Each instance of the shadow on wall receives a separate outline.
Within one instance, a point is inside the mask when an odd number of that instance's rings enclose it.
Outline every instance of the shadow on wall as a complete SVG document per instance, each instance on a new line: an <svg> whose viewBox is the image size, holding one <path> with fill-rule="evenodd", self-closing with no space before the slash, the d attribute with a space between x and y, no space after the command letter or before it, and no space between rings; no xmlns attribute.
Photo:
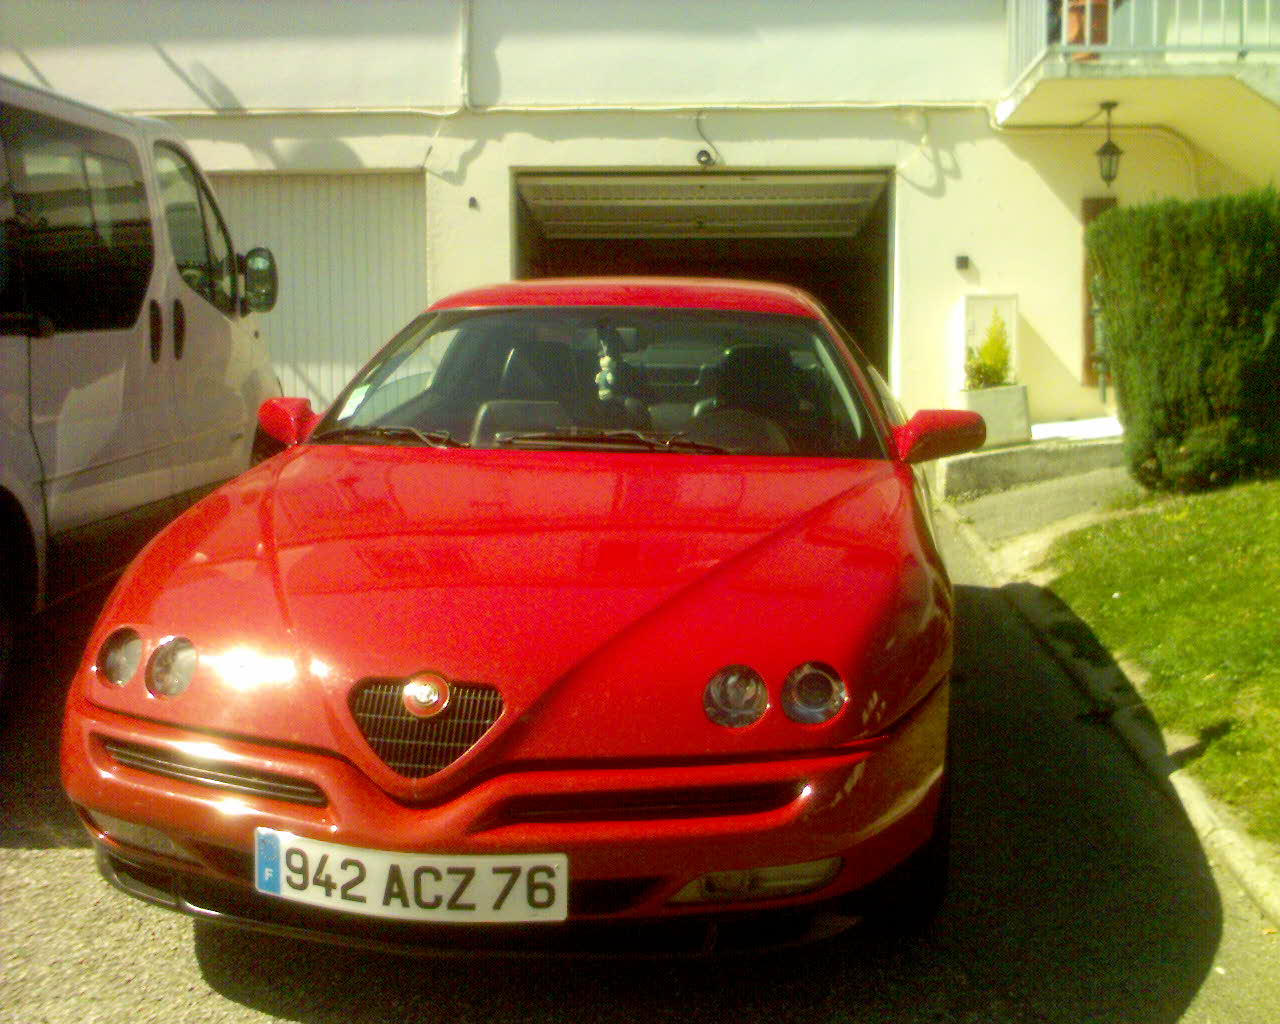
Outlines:
<svg viewBox="0 0 1280 1024"><path fill-rule="evenodd" d="M280 143L277 129L262 120L237 120L232 130L235 141L259 155L259 160L264 169L281 170L295 169L336 171L365 169L365 165L354 150L339 138L309 139ZM152 48L171 71L210 109L225 112L242 111L246 109L238 95L204 63L194 60L186 70L157 42Z"/></svg>
<svg viewBox="0 0 1280 1024"><path fill-rule="evenodd" d="M1027 386L1032 422L1051 422L1107 415L1107 409L1101 400L1099 389L1080 384L1079 371L1073 371L1047 343L1024 316L1018 315L1018 365L1016 371L1018 381ZM1071 335L1071 325L1064 325L1063 334Z"/></svg>

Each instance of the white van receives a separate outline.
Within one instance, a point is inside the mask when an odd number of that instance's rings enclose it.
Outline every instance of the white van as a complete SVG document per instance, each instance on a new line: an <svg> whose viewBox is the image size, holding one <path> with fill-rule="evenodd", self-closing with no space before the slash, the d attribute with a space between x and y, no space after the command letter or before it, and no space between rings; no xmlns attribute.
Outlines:
<svg viewBox="0 0 1280 1024"><path fill-rule="evenodd" d="M121 117L0 76L0 678L20 618L120 568L154 532L188 504L249 465L259 403L280 391L251 314L272 308L277 289L274 257L263 248L238 256L208 184L180 137L163 123Z"/></svg>

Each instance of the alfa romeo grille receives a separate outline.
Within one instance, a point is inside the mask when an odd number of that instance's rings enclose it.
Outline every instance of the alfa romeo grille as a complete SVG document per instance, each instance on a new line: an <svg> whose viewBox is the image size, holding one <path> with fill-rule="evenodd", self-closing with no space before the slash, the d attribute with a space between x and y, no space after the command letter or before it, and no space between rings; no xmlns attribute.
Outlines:
<svg viewBox="0 0 1280 1024"><path fill-rule="evenodd" d="M443 712L431 718L422 719L409 714L402 700L403 680L376 680L359 687L353 692L350 702L353 715L361 731L377 755L397 773L410 778L425 778L448 766L469 750L498 719L503 711L503 700L499 691L491 687L461 683L451 683L449 704Z"/></svg>

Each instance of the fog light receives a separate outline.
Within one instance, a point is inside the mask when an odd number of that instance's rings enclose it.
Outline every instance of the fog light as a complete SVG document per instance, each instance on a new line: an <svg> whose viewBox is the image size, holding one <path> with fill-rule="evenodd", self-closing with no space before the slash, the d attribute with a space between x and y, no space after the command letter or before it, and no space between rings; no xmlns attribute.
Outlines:
<svg viewBox="0 0 1280 1024"><path fill-rule="evenodd" d="M116 686L123 686L134 676L140 664L143 644L140 635L131 628L122 628L113 632L102 645L95 664L100 678Z"/></svg>
<svg viewBox="0 0 1280 1024"><path fill-rule="evenodd" d="M175 697L185 692L191 681L197 664L197 653L193 643L184 637L171 637L163 642L153 654L147 667L146 680L149 691L156 696Z"/></svg>
<svg viewBox="0 0 1280 1024"><path fill-rule="evenodd" d="M153 827L121 819L96 811L85 812L93 825L110 839L118 843L175 859L192 860L191 856L187 854L164 833Z"/></svg>
<svg viewBox="0 0 1280 1024"><path fill-rule="evenodd" d="M710 720L717 724L733 728L740 728L754 723L764 714L769 705L767 688L761 676L747 665L730 665L717 672L708 683L704 691L704 710Z"/></svg>
<svg viewBox="0 0 1280 1024"><path fill-rule="evenodd" d="M787 865L708 873L687 884L672 897L669 902L681 903L729 902L783 897L818 889L832 881L839 872L842 862L840 857Z"/></svg>
<svg viewBox="0 0 1280 1024"><path fill-rule="evenodd" d="M792 671L785 682L782 694L782 703L785 714L794 721L807 724L818 724L828 721L840 712L847 699L847 689L835 670L819 662L810 662L799 666Z"/></svg>

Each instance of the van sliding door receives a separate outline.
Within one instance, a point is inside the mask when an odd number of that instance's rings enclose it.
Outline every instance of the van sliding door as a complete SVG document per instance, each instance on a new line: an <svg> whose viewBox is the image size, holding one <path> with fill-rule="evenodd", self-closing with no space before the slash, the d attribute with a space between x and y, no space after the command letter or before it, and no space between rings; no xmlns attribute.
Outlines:
<svg viewBox="0 0 1280 1024"><path fill-rule="evenodd" d="M107 130L7 104L0 123L15 208L8 248L15 260L24 311L51 319L55 334L30 339L30 421L43 472L43 493L52 548L60 545L81 578L95 577L97 560L118 562L119 546L104 523L119 522L121 514L165 499L173 492L173 434L167 413L172 397L170 378L152 346L153 305L149 300L154 248L140 152L132 140ZM51 559L51 591L59 590L57 559Z"/></svg>

